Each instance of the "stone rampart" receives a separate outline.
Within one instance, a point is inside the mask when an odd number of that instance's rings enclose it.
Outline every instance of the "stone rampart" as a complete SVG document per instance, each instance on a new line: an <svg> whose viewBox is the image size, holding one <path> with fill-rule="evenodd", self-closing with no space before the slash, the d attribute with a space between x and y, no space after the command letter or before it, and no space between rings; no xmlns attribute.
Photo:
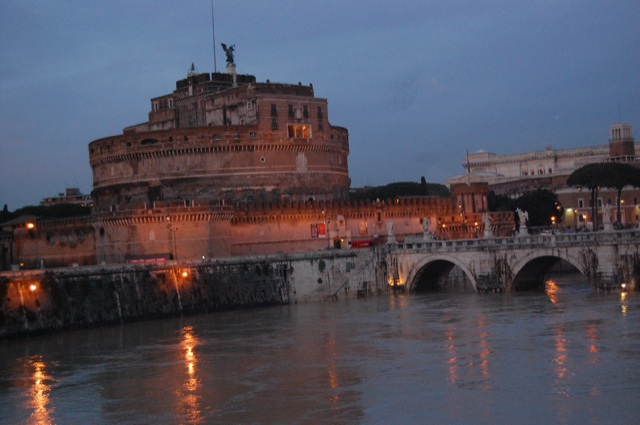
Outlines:
<svg viewBox="0 0 640 425"><path fill-rule="evenodd" d="M513 212L490 213L490 233L485 232L486 223L482 213L462 213L452 198L423 197L419 198L404 198L382 201L308 201L238 204L232 207L217 205L209 201L160 201L133 205L126 209L96 212L92 216L77 220L38 220L35 230L16 229L14 241L4 242L13 254L10 264L26 268L47 268L80 265L122 264L139 257L163 255L167 259L185 261L247 255L302 252L322 250L347 250L361 246L382 245L388 241L390 225L393 229L393 238L398 241L423 237L426 223L430 237L449 240L478 238L490 234L494 236L510 236L513 231Z"/></svg>
<svg viewBox="0 0 640 425"><path fill-rule="evenodd" d="M324 252L288 255L255 256L203 262L169 262L162 264L112 266L108 267L78 267L45 271L41 270L1 273L0 278L0 338L23 336L32 334L171 316L193 314L229 309L322 300L346 296L358 296L373 292L386 290L385 279L374 260L378 254L372 249L358 252Z"/></svg>
<svg viewBox="0 0 640 425"><path fill-rule="evenodd" d="M103 207L160 200L195 199L210 199L236 201L277 199L282 196L303 199L311 197L347 199L350 181L348 174L348 134L345 129L337 128L327 133L327 137L316 137L313 141L305 139L285 139L262 133L252 126L226 126L168 130L118 135L94 141L89 146L90 164L93 170L94 189L92 193L96 206Z"/></svg>

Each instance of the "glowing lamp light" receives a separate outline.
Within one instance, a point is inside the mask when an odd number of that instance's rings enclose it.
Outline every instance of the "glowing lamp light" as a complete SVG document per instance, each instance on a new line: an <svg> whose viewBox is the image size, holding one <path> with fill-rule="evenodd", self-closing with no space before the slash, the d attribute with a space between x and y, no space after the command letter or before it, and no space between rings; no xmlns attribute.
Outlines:
<svg viewBox="0 0 640 425"><path fill-rule="evenodd" d="M187 271L183 271L181 274L182 277L184 278L188 277L188 273Z"/></svg>
<svg viewBox="0 0 640 425"><path fill-rule="evenodd" d="M26 225L27 229L34 229L35 227L35 223L31 222L28 222Z"/></svg>
<svg viewBox="0 0 640 425"><path fill-rule="evenodd" d="M36 290L37 289L37 285L32 283L32 284L29 285L29 290L32 292Z"/></svg>
<svg viewBox="0 0 640 425"><path fill-rule="evenodd" d="M626 290L627 285L626 283L622 283L621 286L622 289L625 290Z"/></svg>

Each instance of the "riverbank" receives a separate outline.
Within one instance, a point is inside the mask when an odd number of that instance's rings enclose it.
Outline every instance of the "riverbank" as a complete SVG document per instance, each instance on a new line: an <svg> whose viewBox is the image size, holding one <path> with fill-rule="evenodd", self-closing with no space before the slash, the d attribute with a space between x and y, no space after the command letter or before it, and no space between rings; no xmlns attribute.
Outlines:
<svg viewBox="0 0 640 425"><path fill-rule="evenodd" d="M169 262L156 264L99 266L13 272L5 272L0 275L0 338L15 338L37 334L182 315L189 315L234 309L303 302L319 301L340 296L356 296L386 290L384 277L373 260L377 254L375 250L345 251L328 250L302 254L241 257L198 262Z"/></svg>

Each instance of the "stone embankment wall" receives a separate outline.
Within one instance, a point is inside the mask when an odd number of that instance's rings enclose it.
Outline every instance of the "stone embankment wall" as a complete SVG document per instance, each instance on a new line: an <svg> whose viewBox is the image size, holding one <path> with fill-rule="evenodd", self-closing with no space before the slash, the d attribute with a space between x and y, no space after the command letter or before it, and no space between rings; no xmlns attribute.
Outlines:
<svg viewBox="0 0 640 425"><path fill-rule="evenodd" d="M129 265L102 267L86 267L1 273L0 278L0 338L23 336L39 333L171 316L203 313L235 308L243 308L328 299L345 296L355 296L386 289L383 276L376 278L379 268L375 250L363 250L359 253L331 251L284 256L280 255L237 258L196 263L192 262L176 262L148 265Z"/></svg>

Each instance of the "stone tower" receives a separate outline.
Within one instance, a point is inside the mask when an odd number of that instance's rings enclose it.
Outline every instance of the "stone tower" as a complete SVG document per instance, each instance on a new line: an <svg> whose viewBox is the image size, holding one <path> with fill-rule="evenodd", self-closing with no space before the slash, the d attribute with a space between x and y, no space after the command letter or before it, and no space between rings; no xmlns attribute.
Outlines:
<svg viewBox="0 0 640 425"><path fill-rule="evenodd" d="M615 124L610 127L609 150L610 154L610 158L620 161L633 161L635 158L635 145L631 125L624 123L618 123L620 124Z"/></svg>

